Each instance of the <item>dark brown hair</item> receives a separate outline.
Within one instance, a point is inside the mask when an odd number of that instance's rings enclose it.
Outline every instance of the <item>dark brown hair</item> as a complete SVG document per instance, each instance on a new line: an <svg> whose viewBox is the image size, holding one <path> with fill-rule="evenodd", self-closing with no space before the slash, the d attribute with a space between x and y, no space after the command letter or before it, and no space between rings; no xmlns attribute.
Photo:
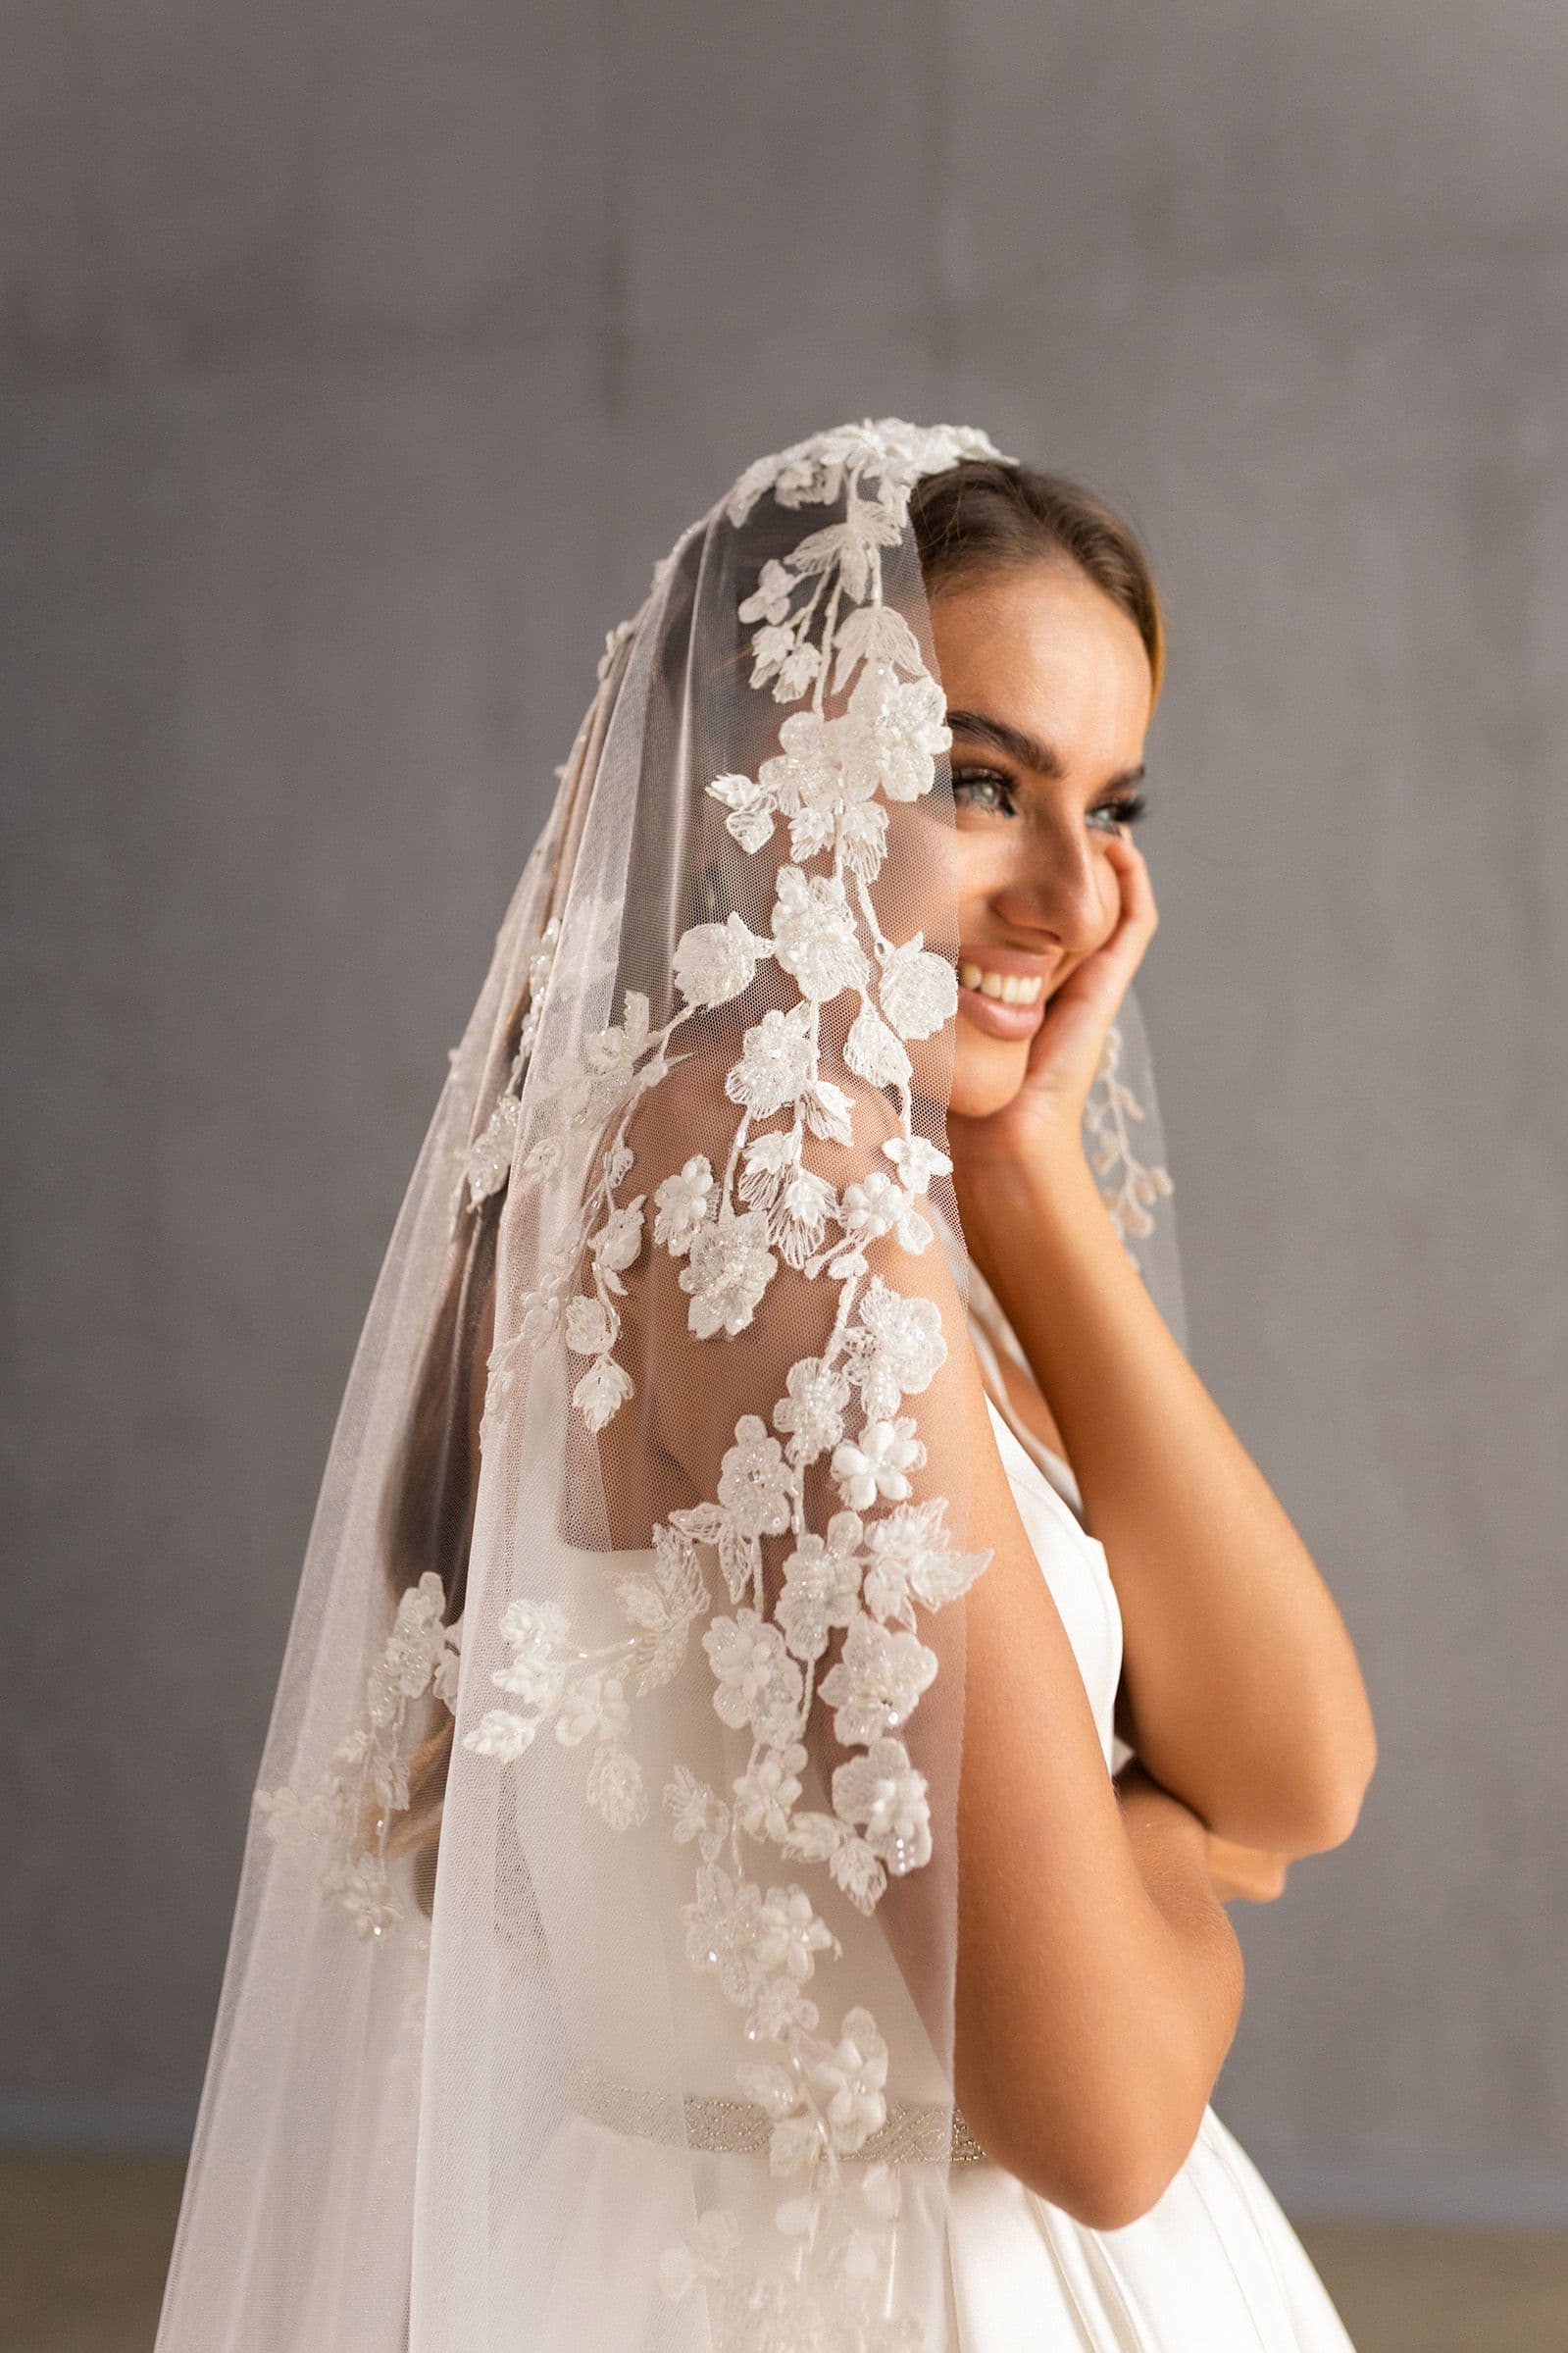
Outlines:
<svg viewBox="0 0 1568 2353"><path fill-rule="evenodd" d="M1040 562L1072 565L1105 593L1134 624L1147 652L1156 698L1165 666L1165 633L1160 603L1146 556L1134 531L1109 505L1077 482L1006 460L973 459L927 477L911 492L910 514L928 595L962 580L996 571L1021 570Z"/></svg>

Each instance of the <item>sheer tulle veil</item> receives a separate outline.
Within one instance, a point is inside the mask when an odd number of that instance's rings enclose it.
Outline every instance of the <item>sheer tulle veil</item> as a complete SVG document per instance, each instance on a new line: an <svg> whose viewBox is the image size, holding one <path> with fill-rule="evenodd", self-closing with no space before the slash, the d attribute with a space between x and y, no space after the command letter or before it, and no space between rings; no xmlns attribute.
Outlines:
<svg viewBox="0 0 1568 2353"><path fill-rule="evenodd" d="M882 420L828 431L752 466L660 561L641 609L611 635L547 823L516 888L389 1242L331 1443L266 1743L162 2324L158 2353L928 2353L944 2345L950 2171L979 2159L952 2094L956 1795L963 1735L965 1596L986 1565L953 1379L965 1337L967 1271L944 1137L956 997L955 859L944 706L908 505L921 479L994 449L982 433ZM1127 1000L1090 1100L1085 1141L1125 1241L1181 1328L1165 1177L1140 1025Z"/></svg>

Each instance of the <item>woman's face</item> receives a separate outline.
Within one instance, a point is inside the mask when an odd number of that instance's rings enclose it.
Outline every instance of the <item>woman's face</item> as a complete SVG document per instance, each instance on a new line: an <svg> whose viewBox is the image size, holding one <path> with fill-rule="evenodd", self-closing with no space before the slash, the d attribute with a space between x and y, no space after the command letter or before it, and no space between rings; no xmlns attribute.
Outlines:
<svg viewBox="0 0 1568 2353"><path fill-rule="evenodd" d="M1153 695L1149 661L1135 623L1077 569L1043 563L1027 571L982 575L937 590L930 606L936 653L953 738L950 758L956 811L960 985L950 1108L975 1119L1002 1109L1018 1092L1048 999L1074 970L1109 939L1119 919L1122 894L1105 844L1140 813L1143 742Z"/></svg>

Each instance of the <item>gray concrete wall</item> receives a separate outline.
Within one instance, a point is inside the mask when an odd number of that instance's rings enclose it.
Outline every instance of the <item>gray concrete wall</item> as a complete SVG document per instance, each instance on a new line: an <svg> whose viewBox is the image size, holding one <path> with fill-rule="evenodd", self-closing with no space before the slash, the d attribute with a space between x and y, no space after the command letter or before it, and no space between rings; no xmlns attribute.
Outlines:
<svg viewBox="0 0 1568 2353"><path fill-rule="evenodd" d="M591 682L596 648L677 529L751 455L851 413L961 419L1123 499L1149 535L1172 607L1173 675L1153 744L1161 805L1145 836L1166 913L1143 992L1160 1057L1198 1361L1315 1546L1362 1649L1383 1763L1352 1844L1297 1867L1279 1906L1241 1913L1250 1995L1216 2104L1287 2197L1307 2208L1539 2221L1568 2213L1568 1774L1555 1734L1568 1637L1565 700L1568 17L1555 0L1173 1L1159 10L985 0L878 5L359 0L0 0L0 736L12 1033L4 1156L11 1253L3 2073L13 2133L177 2139L199 2086L254 1769L330 1420L392 1214L499 915Z"/></svg>

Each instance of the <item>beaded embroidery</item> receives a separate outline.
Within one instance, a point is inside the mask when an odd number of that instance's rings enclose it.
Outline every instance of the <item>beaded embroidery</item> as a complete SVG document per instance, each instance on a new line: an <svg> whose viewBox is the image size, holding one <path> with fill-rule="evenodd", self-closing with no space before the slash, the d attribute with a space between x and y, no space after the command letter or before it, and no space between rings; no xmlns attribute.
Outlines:
<svg viewBox="0 0 1568 2353"><path fill-rule="evenodd" d="M887 2111L887 2045L864 2005L825 2028L817 1994L841 1949L809 1888L818 1871L864 1915L933 1853L929 1792L902 1735L938 1668L915 1613L962 1597L990 1556L952 1548L941 1498L913 1499L927 1451L906 1402L925 1394L947 1356L938 1306L883 1282L871 1260L882 1249L919 1255L935 1238L925 1197L952 1163L913 1128L910 1045L937 1035L956 1014L957 977L949 960L881 928L872 892L887 852L888 807L929 793L949 739L942 696L905 618L883 601L883 553L903 536L914 483L968 456L997 454L981 434L883 420L817 435L747 470L724 507L738 527L766 494L786 510L834 503L841 514L763 565L737 614L752 629L750 686L790 708L756 775L719 774L705 786L742 852L787 840L767 933L732 914L683 932L672 958L679 1009L658 1027L636 991L571 1065L533 1074L550 1125L520 1158L523 1099L561 930L552 920L531 959L524 1024L506 1082L462 1160L457 1207L561 1175L575 1137L608 1132L572 1230L545 1252L518 1330L491 1351L481 1437L494 1438L527 1352L558 1345L573 1365L571 1405L590 1432L603 1431L634 1394L616 1353L627 1274L650 1248L677 1261L692 1336L722 1342L751 1325L782 1266L837 1287L837 1310L822 1353L795 1361L769 1415L740 1414L712 1497L656 1527L645 1565L616 1580L624 1636L584 1648L555 1603L514 1597L498 1623L508 1660L492 1676L506 1700L461 1729L464 1750L514 1765L543 1728L586 1755L585 1799L618 1831L647 1823L654 1809L632 1742L634 1703L682 1673L699 1629L719 1720L751 1736L747 1765L723 1795L679 1765L659 1795L672 1838L694 1849L693 1898L683 1907L687 1958L745 2019L736 2099L665 2120L685 2144L755 2150L788 2191L776 2216L787 2262L762 2272L744 2259L736 2218L712 2210L665 2257L660 2280L673 2298L706 2288L718 2353L919 2353L920 2324L885 2312L902 2164L982 2156L955 2111ZM386 1815L408 1800L402 1742L408 1704L428 1690L454 1707L459 1627L441 1627L438 1578L405 1593L361 1718L318 1795L257 1794L275 1837L300 1830L338 1845L322 1886L374 1938L401 1916L384 1871ZM767 962L794 983L796 1001L746 1028L723 1090L736 1116L722 1161L695 1153L647 1194L626 1195L632 1115L675 1065L682 1025L741 996ZM1086 1146L1123 1246L1147 1236L1169 1174L1136 1159L1128 1124L1143 1114L1119 1072L1121 1035L1111 1030L1085 1118ZM849 1074L896 1099L899 1125L873 1166L839 1192L807 1163L809 1140L853 1143L854 1103L821 1069L823 1006L854 996L841 1057ZM802 1810L805 1730L820 1701L850 1759L832 1773L830 1811ZM825 1528L807 1525L805 1473L816 1468L837 1500ZM762 1544L784 1539L782 1591L765 1609ZM599 678L608 679L637 626L635 616L608 638ZM367 1790L381 1809L369 1846L358 1840ZM778 1875L759 1870L747 1849L776 1854ZM835 1631L844 1637L834 1667L819 1671Z"/></svg>
<svg viewBox="0 0 1568 2353"><path fill-rule="evenodd" d="M767 491L784 507L836 502L842 515L765 565L738 617L753 625L751 685L794 709L756 775L723 774L707 784L740 848L754 854L787 829L769 933L756 934L735 914L686 930L673 952L679 1010L655 1028L642 996L547 1085L572 1128L614 1120L576 1231L553 1252L525 1306L524 1337L584 1358L571 1401L590 1430L601 1431L633 1394L615 1355L626 1273L649 1244L678 1259L693 1336L728 1339L753 1322L782 1264L838 1286L838 1310L823 1354L796 1361L770 1417L740 1415L711 1502L676 1511L654 1533L651 1568L617 1585L630 1632L602 1649L582 1649L553 1605L514 1600L501 1626L512 1659L494 1677L517 1705L492 1709L462 1734L465 1748L510 1764L543 1728L591 1749L585 1795L614 1828L645 1821L650 1802L631 1741L632 1702L679 1673L699 1624L720 1720L752 1736L747 1767L723 1796L680 1766L662 1793L676 1840L696 1846L695 1897L685 1908L688 1958L744 2014L748 2056L735 2072L774 2175L794 2187L779 2214L793 2265L764 2276L744 2261L734 2218L713 2211L664 2260L662 2282L677 2297L703 2283L726 2353L806 2353L831 2326L843 2346L915 2345L914 2324L882 2320L892 2254L896 2171L843 2166L887 2126L885 2041L863 2005L827 2030L811 1987L840 1946L800 1878L753 1876L747 1845L819 1869L864 1914L933 1851L927 1786L900 1735L937 1670L915 1614L960 1597L990 1557L952 1550L939 1500L910 1500L927 1452L904 1402L925 1392L947 1356L936 1305L883 1284L867 1256L878 1244L920 1253L935 1238L921 1202L949 1159L913 1130L909 1045L935 1035L957 1011L952 963L882 929L871 891L886 855L887 806L928 793L949 738L941 693L904 618L882 602L882 551L899 538L918 478L991 447L978 435L885 423L818 436L743 476L726 510L738 525ZM647 1197L621 1192L634 1162L626 1136L642 1096L666 1077L682 1024L743 994L768 959L795 983L797 1001L747 1028L724 1089L737 1115L723 1166L695 1154ZM848 1073L897 1098L899 1133L881 1148L887 1165L837 1191L805 1163L808 1138L853 1141L853 1102L821 1069L822 1007L850 991L857 1000L842 1051ZM833 1772L831 1812L801 1811L804 1731L819 1698L851 1759ZM823 1461L840 1507L821 1532L806 1525L805 1474ZM789 1539L777 1612L765 1612L762 1542ZM715 1611L702 1557L713 1558L731 1610ZM839 1661L817 1680L833 1627L845 1631Z"/></svg>

